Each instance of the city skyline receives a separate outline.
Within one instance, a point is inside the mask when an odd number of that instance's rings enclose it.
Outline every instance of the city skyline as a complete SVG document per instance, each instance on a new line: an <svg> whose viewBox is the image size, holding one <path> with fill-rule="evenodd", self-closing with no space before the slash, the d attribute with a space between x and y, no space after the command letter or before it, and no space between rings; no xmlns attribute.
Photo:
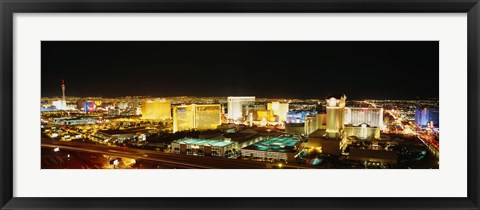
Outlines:
<svg viewBox="0 0 480 210"><path fill-rule="evenodd" d="M45 41L41 43L42 55L40 118L41 140L41 169L360 169L439 169L440 129L438 47L437 41L338 41L95 41Z"/></svg>
<svg viewBox="0 0 480 210"><path fill-rule="evenodd" d="M182 96L215 97L254 95L260 98L322 98L331 93L345 93L351 99L438 99L438 42L258 42L95 42L49 42L42 42L42 97L56 97L61 96L59 81L64 79L67 87L66 96L87 97L118 97L132 95L140 96L169 97ZM405 77L420 81L405 83ZM387 73L389 68L395 74ZM280 71L290 71L285 75Z"/></svg>

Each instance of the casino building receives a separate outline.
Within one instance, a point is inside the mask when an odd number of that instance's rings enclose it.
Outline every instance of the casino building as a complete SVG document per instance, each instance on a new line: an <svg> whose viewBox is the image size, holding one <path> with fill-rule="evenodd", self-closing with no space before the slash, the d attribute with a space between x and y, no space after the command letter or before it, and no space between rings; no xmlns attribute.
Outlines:
<svg viewBox="0 0 480 210"><path fill-rule="evenodd" d="M271 137L242 148L241 153L243 157L256 158L263 160L272 161L282 160L283 161L294 161L296 155L298 154L301 143L298 139L290 136L283 136L279 137Z"/></svg>
<svg viewBox="0 0 480 210"><path fill-rule="evenodd" d="M283 122L287 121L287 114L289 110L289 105L288 103L272 102L267 104L267 110L271 110L273 113L273 115L278 116L278 120L276 121Z"/></svg>
<svg viewBox="0 0 480 210"><path fill-rule="evenodd" d="M380 129L383 125L383 108L351 108L345 107L346 101L346 95L331 95L326 98L325 128L322 127L323 121L315 118L319 117L309 117L306 126L306 132L308 136L308 140L305 148L309 151L315 151L319 153L330 155L341 155L345 150L349 142L348 137L355 137L362 140L376 140L380 139ZM318 125L316 121L321 121ZM317 127L320 129L313 129Z"/></svg>
<svg viewBox="0 0 480 210"><path fill-rule="evenodd" d="M182 154L200 156L220 156L222 157L229 153L233 151L237 148L237 142L231 141L216 140L204 139L186 138L184 139L180 139L172 142L171 145L172 151L177 154Z"/></svg>
<svg viewBox="0 0 480 210"><path fill-rule="evenodd" d="M248 105L253 105L255 102L255 97L253 96L246 96L234 97L232 96L227 98L228 105L228 113L227 118L232 120L236 120L241 119L245 116L242 116L243 110L243 106Z"/></svg>
<svg viewBox="0 0 480 210"><path fill-rule="evenodd" d="M365 139L369 139L373 140L374 139L379 140L380 138L380 128L378 127L373 127L365 123L363 123L357 126L345 126L344 131L346 136L354 136L358 138L363 140Z"/></svg>
<svg viewBox="0 0 480 210"><path fill-rule="evenodd" d="M374 108L354 107L347 107L345 108L344 119L344 124L350 124L354 126L358 126L361 124L367 124L372 127L377 127L382 128L384 127L383 120L383 112L384 112L383 108Z"/></svg>
<svg viewBox="0 0 480 210"><path fill-rule="evenodd" d="M154 100L142 101L142 119L147 120L164 120L171 119L171 103L164 100L156 99Z"/></svg>
<svg viewBox="0 0 480 210"><path fill-rule="evenodd" d="M173 132L196 129L197 130L201 130L216 129L221 123L221 104L191 104L189 105L184 105L174 106L173 111Z"/></svg>

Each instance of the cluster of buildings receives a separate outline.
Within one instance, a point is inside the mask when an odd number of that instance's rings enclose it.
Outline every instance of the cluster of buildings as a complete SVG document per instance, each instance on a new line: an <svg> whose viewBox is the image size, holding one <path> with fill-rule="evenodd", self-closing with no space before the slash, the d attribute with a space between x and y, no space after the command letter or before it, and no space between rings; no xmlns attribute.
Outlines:
<svg viewBox="0 0 480 210"><path fill-rule="evenodd" d="M439 129L439 110L436 108L422 108L424 109L419 109L415 110L415 121L417 124L423 128Z"/></svg>
<svg viewBox="0 0 480 210"><path fill-rule="evenodd" d="M227 119L231 122L241 123L246 122L250 125L260 125L264 126L268 124L278 124L287 121L287 114L289 110L289 104L276 101L266 103L256 103L255 96L248 96L246 97L227 97L228 105L228 112Z"/></svg>
<svg viewBox="0 0 480 210"><path fill-rule="evenodd" d="M174 153L199 156L219 156L223 157L236 156L242 156L240 157L266 161L282 161L286 162L293 161L299 152L302 144L301 140L292 136L280 136L276 137L260 137L251 142L247 145L243 145L236 141L229 139L224 139L220 140L216 139L204 139L186 138L177 140L171 143L171 148Z"/></svg>
<svg viewBox="0 0 480 210"><path fill-rule="evenodd" d="M59 100L53 101L51 107L42 107L43 109L48 110L74 110L75 108L75 107L71 105L67 105L67 103L65 95L65 83L63 79L62 82L61 86L62 90L62 98Z"/></svg>
<svg viewBox="0 0 480 210"><path fill-rule="evenodd" d="M142 102L142 119L147 120L173 120L173 132L188 130L202 130L215 129L224 122L247 123L250 125L259 125L264 126L268 124L280 124L286 121L289 108L288 103L270 102L265 104L261 103L255 103L255 97L227 97L227 104L228 111L225 115L225 110L222 104L187 104L173 105L169 102L165 100L147 100Z"/></svg>
<svg viewBox="0 0 480 210"><path fill-rule="evenodd" d="M278 128L277 132L282 136L265 136L246 141L238 141L227 138L219 139L200 139L190 138L177 140L171 143L171 148L174 153L193 155L224 156L235 154L244 157L266 160L276 160L291 161L301 153L316 153L324 155L345 155L355 161L377 162L392 164L396 162L396 155L391 151L377 147L368 149L362 148L347 149L353 140L380 141L380 131L386 128L384 121L384 108L379 108L375 106L361 107L347 107L346 95L331 95L321 102L315 102L313 106L296 103L291 104L286 100L258 100L253 96L236 96L228 97L221 102L214 98L203 101L199 99L194 102L189 102L183 96L171 99L155 99L132 97L113 102L104 102L88 99L79 99L75 105L68 105L65 96L65 84L62 80L62 99L51 102L55 110L76 110L86 115L71 117L59 117L53 118L53 123L60 125L96 124L102 118L98 116L91 116L93 112L104 111L110 115L116 116L124 113L128 116L136 116L136 120L147 122L168 122L173 133L188 130L219 130L225 134L237 132L235 125L253 126L262 128L269 127ZM110 131L100 131L96 133L98 138L116 140L137 139L144 140L149 133L148 129L138 130L117 130ZM425 108L415 110L415 122L423 128L438 128L438 109L430 109ZM239 132L256 132L247 129ZM391 102L392 106L397 102Z"/></svg>
<svg viewBox="0 0 480 210"><path fill-rule="evenodd" d="M259 137L247 144L229 139L215 139L211 140L203 139L183 139L175 141L171 145L174 152L181 154L223 156L233 151L238 151L242 157L273 161L281 160L286 162L295 160L301 152L328 155L349 155L346 149L351 143L351 139L376 141L380 140L380 130L383 126L383 108L363 108L346 107L346 95L328 96L326 102L326 113L313 112L304 116L304 131L308 137L306 142L297 136L285 134L280 136ZM278 102L271 102L266 105L255 104L252 97L229 98L229 102L233 107L229 110L228 117L235 117L234 122L258 123L258 121L276 122L282 120L286 123L289 111L288 106ZM363 161L381 164L396 164L396 153L380 147L373 147L369 149L353 148L351 157L352 161ZM181 107L183 116L174 116L174 118L187 119L195 119L195 105L181 106L173 110L175 114ZM219 111L216 111L215 120L219 118ZM225 125L221 125L223 130L230 129ZM174 119L174 126L179 123ZM252 120L254 113L256 120ZM187 125L191 127L196 125ZM182 125L186 123L182 121Z"/></svg>
<svg viewBox="0 0 480 210"><path fill-rule="evenodd" d="M101 105L102 103L101 101L95 100L91 100L81 99L77 100L71 101L73 100L67 101L65 93L66 87L65 82L66 81L62 80L61 88L62 90L62 94L61 98L57 100L55 99L44 104L42 102L41 111L81 111L87 113L95 112L97 110L97 106Z"/></svg>
<svg viewBox="0 0 480 210"><path fill-rule="evenodd" d="M380 139L380 130L384 128L383 117L384 115L383 108L359 107L345 107L346 96L338 96L336 97L331 97L326 100L326 113L312 114L305 116L305 134L308 135L318 130L325 130L325 133L331 138L336 138L340 136L340 134L348 136L355 136L361 139Z"/></svg>
<svg viewBox="0 0 480 210"><path fill-rule="evenodd" d="M303 149L309 153L316 153L326 155L346 155L350 161L359 161L367 164L389 165L396 164L397 158L396 152L381 147L361 148L351 147L347 152L347 148L351 145L353 139L376 141L380 140L380 128L383 127L383 108L351 108L345 107L346 99L346 95L333 95L326 98L326 111L325 116L313 118L309 126L316 128L310 128L308 131L315 130L308 135L308 139ZM320 119L320 123L313 123Z"/></svg>

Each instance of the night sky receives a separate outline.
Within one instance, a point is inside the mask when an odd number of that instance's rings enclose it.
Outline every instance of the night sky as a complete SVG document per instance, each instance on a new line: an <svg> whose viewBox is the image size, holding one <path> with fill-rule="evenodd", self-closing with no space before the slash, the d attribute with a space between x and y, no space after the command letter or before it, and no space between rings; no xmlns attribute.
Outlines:
<svg viewBox="0 0 480 210"><path fill-rule="evenodd" d="M113 41L109 42L101 41L43 41L41 59L42 96L61 96L61 80L64 79L66 84L66 95L83 97L90 96L115 97L124 96L156 96L160 97L179 96L235 96L248 95L271 98L324 98L331 93L345 93L349 99L415 99L438 98L439 92L439 46L437 41L360 42L342 41L331 42L323 41L227 41Z"/></svg>

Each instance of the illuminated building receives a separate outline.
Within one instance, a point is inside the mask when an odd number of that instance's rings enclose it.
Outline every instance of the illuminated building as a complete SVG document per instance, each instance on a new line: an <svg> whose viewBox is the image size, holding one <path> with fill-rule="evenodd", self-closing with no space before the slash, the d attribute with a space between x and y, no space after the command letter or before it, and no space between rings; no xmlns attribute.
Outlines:
<svg viewBox="0 0 480 210"><path fill-rule="evenodd" d="M194 129L194 118L195 120L194 113L194 106L190 105L185 105L181 106L174 106L173 109L173 132L177 132L178 131Z"/></svg>
<svg viewBox="0 0 480 210"><path fill-rule="evenodd" d="M325 129L326 125L326 114L313 114L315 115L310 115L306 116L304 127L305 129L305 134L308 135L317 130L318 129Z"/></svg>
<svg viewBox="0 0 480 210"><path fill-rule="evenodd" d="M151 100L142 102L142 119L149 120L164 120L171 119L171 103L164 100L159 100L157 99L152 101Z"/></svg>
<svg viewBox="0 0 480 210"><path fill-rule="evenodd" d="M124 110L122 109L127 109L129 107L129 103L124 101L120 101L122 102L118 102L116 105L116 107L119 107L117 108Z"/></svg>
<svg viewBox="0 0 480 210"><path fill-rule="evenodd" d="M328 138L339 138L341 133L340 133L343 128L344 118L344 111L346 99L346 98L345 94L341 96L335 96L327 97L326 102L326 133Z"/></svg>
<svg viewBox="0 0 480 210"><path fill-rule="evenodd" d="M62 86L61 84L62 90L62 100L65 101L66 101L65 94L65 84L63 79L62 81Z"/></svg>
<svg viewBox="0 0 480 210"><path fill-rule="evenodd" d="M126 102L127 102L129 107L131 107L134 111L135 109L140 107L139 105L140 101L138 97L138 96L129 96L125 97Z"/></svg>
<svg viewBox="0 0 480 210"><path fill-rule="evenodd" d="M66 101L62 100L56 100L58 101L54 101L53 100L52 105L56 107L57 110L66 110L67 106Z"/></svg>
<svg viewBox="0 0 480 210"><path fill-rule="evenodd" d="M354 126L358 126L361 124L365 123L369 125L369 126L382 128L384 127L383 118L383 108L371 108L351 107L347 107L345 108L344 119L344 124L350 124Z"/></svg>
<svg viewBox="0 0 480 210"><path fill-rule="evenodd" d="M229 97L227 98L228 106L228 119L236 120L241 119L243 118L242 114L243 110L242 109L244 105L249 105L254 104L255 100L255 97L253 96L245 96L243 97Z"/></svg>
<svg viewBox="0 0 480 210"><path fill-rule="evenodd" d="M203 139L185 138L187 139L182 139L171 142L171 147L174 153L179 154L193 155L204 156L220 156L222 157L229 154L233 152L234 149L237 149L237 142L230 141Z"/></svg>
<svg viewBox="0 0 480 210"><path fill-rule="evenodd" d="M84 112L86 113L90 112L94 112L96 107L93 101L85 101L84 104L83 109L84 107Z"/></svg>
<svg viewBox="0 0 480 210"><path fill-rule="evenodd" d="M434 127L437 128L439 127L439 113L438 109L434 109L422 108L424 109L419 109L415 110L415 122L420 126L423 128L424 128L429 124L433 123Z"/></svg>
<svg viewBox="0 0 480 210"><path fill-rule="evenodd" d="M287 123L304 123L306 119L306 116L311 115L317 114L317 112L315 111L289 111L288 113L287 111L286 122Z"/></svg>
<svg viewBox="0 0 480 210"><path fill-rule="evenodd" d="M62 82L62 86L61 84L62 90L62 105L60 109L63 110L65 110L67 107L66 103L65 90L65 84L63 79Z"/></svg>
<svg viewBox="0 0 480 210"><path fill-rule="evenodd" d="M429 117L429 110L427 108L423 108L425 109L417 110L415 112L415 120L417 124L423 127L425 127L430 120Z"/></svg>
<svg viewBox="0 0 480 210"><path fill-rule="evenodd" d="M346 136L353 136L357 137L362 140L367 139L371 140L375 139L379 140L380 138L380 128L378 127L372 127L368 125L365 123L362 124L358 126L346 126L344 127L344 131Z"/></svg>
<svg viewBox="0 0 480 210"><path fill-rule="evenodd" d="M367 139L371 140L376 139L380 139L380 126L383 126L383 108L345 108L346 98L345 94L340 96L335 96L327 97L326 102L326 109L325 128L322 127L323 121L319 119L320 117L309 116L306 121L305 130L308 136L308 142L306 145L306 149L310 152L314 151L319 153L333 155L340 155L346 148L348 144L348 139L346 137L353 136L363 140ZM367 123L373 124L373 126Z"/></svg>
<svg viewBox="0 0 480 210"><path fill-rule="evenodd" d="M67 110L70 108L66 106L68 105L67 104L65 94L65 84L63 79L62 82L62 86L61 84L62 92L62 99L60 100L54 101L53 100L52 105L56 107L57 110Z"/></svg>
<svg viewBox="0 0 480 210"><path fill-rule="evenodd" d="M264 126L268 124L276 124L279 122L278 118L279 117L273 114L275 113L271 110L267 110L267 108L266 104L251 104L249 105L244 105L243 108L242 116L245 116L244 120L250 124L251 125L257 125Z"/></svg>
<svg viewBox="0 0 480 210"><path fill-rule="evenodd" d="M259 120L258 119L258 113L256 113L260 110L267 110L267 108L265 104L249 104L247 105L243 105L242 112L242 116L246 116L248 117L247 120L251 120L250 119L251 116L253 121Z"/></svg>
<svg viewBox="0 0 480 210"><path fill-rule="evenodd" d="M44 111L55 111L56 109L56 107L54 105L50 106L48 106L42 105L41 108L42 113Z"/></svg>
<svg viewBox="0 0 480 210"><path fill-rule="evenodd" d="M295 156L298 152L298 148L301 143L296 138L290 137L271 137L267 139L253 144L248 146L241 149L241 153L243 157L256 158L261 160L270 161L270 160L274 161L278 160L289 161L295 161Z"/></svg>
<svg viewBox="0 0 480 210"><path fill-rule="evenodd" d="M202 105L192 104L190 105L186 105L174 106L173 111L173 132L195 129L200 130L216 129L221 123L221 104L210 104Z"/></svg>
<svg viewBox="0 0 480 210"><path fill-rule="evenodd" d="M432 108L431 110L430 108L430 113L429 113L430 118L430 122L434 124L432 125L436 128L439 128L439 110L436 108Z"/></svg>
<svg viewBox="0 0 480 210"><path fill-rule="evenodd" d="M316 115L308 115L306 118L304 125L305 133L307 135L308 135L318 129L317 126L317 122Z"/></svg>
<svg viewBox="0 0 480 210"><path fill-rule="evenodd" d="M253 124L253 113L249 113L248 118L249 127L250 126L254 125Z"/></svg>
<svg viewBox="0 0 480 210"><path fill-rule="evenodd" d="M308 141L306 145L308 152L315 152L324 154L335 155L340 155L347 145L347 142L344 133L344 111L346 100L346 95L338 95L336 96L330 96L326 98L326 125L325 129L318 129L310 134L308 136Z"/></svg>
<svg viewBox="0 0 480 210"><path fill-rule="evenodd" d="M206 105L194 105L195 107L195 114L194 112L195 120L195 129L201 130L216 129L219 124L220 126L221 122L221 105L219 104L210 104Z"/></svg>
<svg viewBox="0 0 480 210"><path fill-rule="evenodd" d="M77 101L77 109L86 112L84 113L93 112L95 111L97 106L96 105L94 102L95 101L87 100L82 100L84 99Z"/></svg>
<svg viewBox="0 0 480 210"><path fill-rule="evenodd" d="M257 120L260 121L265 120L269 122L275 122L275 118L272 110L257 110Z"/></svg>
<svg viewBox="0 0 480 210"><path fill-rule="evenodd" d="M287 114L289 110L289 105L288 103L272 102L267 104L267 109L273 111L273 114L279 116L279 121L283 122L287 121Z"/></svg>

